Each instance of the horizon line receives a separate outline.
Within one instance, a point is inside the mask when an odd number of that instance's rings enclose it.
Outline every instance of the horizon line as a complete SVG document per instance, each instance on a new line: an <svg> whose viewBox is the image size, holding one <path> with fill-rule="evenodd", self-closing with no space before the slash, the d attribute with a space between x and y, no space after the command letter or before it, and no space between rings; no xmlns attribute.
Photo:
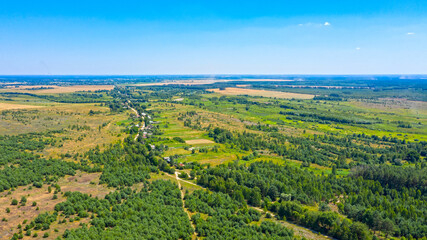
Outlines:
<svg viewBox="0 0 427 240"><path fill-rule="evenodd" d="M44 77L67 76L127 76L125 77L133 76L137 77L138 76L427 76L427 73L408 73L410 74L402 73L397 74L393 73L387 73L381 74L383 73L367 74L228 74L224 73L212 74L205 74L4 74L0 74L0 77L21 77L36 76Z"/></svg>

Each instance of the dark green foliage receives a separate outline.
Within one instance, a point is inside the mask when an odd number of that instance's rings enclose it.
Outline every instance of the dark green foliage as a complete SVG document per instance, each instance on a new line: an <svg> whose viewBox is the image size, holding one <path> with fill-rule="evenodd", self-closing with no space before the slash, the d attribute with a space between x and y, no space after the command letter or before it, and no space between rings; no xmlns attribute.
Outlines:
<svg viewBox="0 0 427 240"><path fill-rule="evenodd" d="M323 211L331 211L331 210L327 203L323 202L322 201L319 205L319 209L318 207L319 211L325 212Z"/></svg>
<svg viewBox="0 0 427 240"><path fill-rule="evenodd" d="M62 177L66 175L75 175L75 169L78 168L74 163L66 162L58 160L35 159L31 161L19 161L20 167L9 166L5 166L4 169L0 170L0 192L8 189L14 187L30 184L30 183L43 181L47 178L53 176L57 178Z"/></svg>
<svg viewBox="0 0 427 240"><path fill-rule="evenodd" d="M33 134L24 134L16 136L0 136L0 166L4 166L0 170L0 192L12 188L29 184L32 184L37 187L41 187L43 182L49 182L66 175L74 175L76 169L82 169L75 163L61 161L56 159L52 159L48 160L32 153L29 151L39 151L43 149L52 141L51 137L51 133L39 134L31 133Z"/></svg>
<svg viewBox="0 0 427 240"><path fill-rule="evenodd" d="M0 96L4 94L9 96L18 95L24 95L33 97L43 99L54 102L67 103L88 103L107 102L112 99L101 93L103 91L96 91L99 93L92 92L86 92L66 93L62 93L59 95L51 95L53 94L45 95L28 93L16 92L0 93Z"/></svg>
<svg viewBox="0 0 427 240"><path fill-rule="evenodd" d="M421 154L427 151L427 142L410 143L392 138L385 137L381 138L375 135L369 136L362 134L355 134L344 137L339 137L331 135L315 135L311 138L288 136L274 132L267 135L263 135L245 132L231 132L225 129L216 128L210 129L209 134L217 143L227 144L231 147L237 147L243 150L259 150L268 149L283 157L326 166L331 166L336 165L340 168L349 168L350 166L346 163L345 158L350 158L354 160L353 165L358 165L362 163L372 164L373 163L382 163L387 159L405 159L412 162L419 162ZM383 148L375 148L368 145L379 142L387 147ZM354 143L355 140L364 142L366 144L358 144ZM377 156L382 154L382 157Z"/></svg>
<svg viewBox="0 0 427 240"><path fill-rule="evenodd" d="M27 202L27 198L24 196L22 196L20 202L22 206L25 206Z"/></svg>
<svg viewBox="0 0 427 240"><path fill-rule="evenodd" d="M334 123L343 124L371 124L378 123L381 121L359 118L350 118L343 116L338 116L329 112L317 113L315 113L307 111L281 111L280 114L287 115L287 119L292 120L299 120L309 122L315 122L325 124L330 124Z"/></svg>
<svg viewBox="0 0 427 240"><path fill-rule="evenodd" d="M179 174L179 177L183 179L187 179L188 178L188 174L185 172L183 172Z"/></svg>
<svg viewBox="0 0 427 240"><path fill-rule="evenodd" d="M180 192L176 185L168 181L156 181L140 192L136 193L128 188L122 191L110 193L102 200L91 198L87 195L76 192L72 193L66 193L67 201L56 205L55 210L62 212L67 215L79 214L83 211L97 214L91 221L91 226L84 226L80 228L65 232L63 237L69 239L108 239L112 237L116 239L140 239L142 235L146 239L190 239L193 231L187 215L183 210L180 196Z"/></svg>
<svg viewBox="0 0 427 240"><path fill-rule="evenodd" d="M407 190L412 188L422 193L419 196L427 194L427 168L417 169L410 167L404 167L406 168L385 165L383 166L376 166L370 165L356 168L351 175L354 177L362 177L365 179L369 179L377 181L381 183L381 185L390 187L400 191Z"/></svg>
<svg viewBox="0 0 427 240"><path fill-rule="evenodd" d="M185 139L184 141L181 137L174 137L173 140L177 142L184 143L185 143Z"/></svg>
<svg viewBox="0 0 427 240"><path fill-rule="evenodd" d="M215 212L224 211L228 211L229 213L233 213L247 204L239 202L234 200L228 195L220 192L216 193L214 192L210 194L208 192L200 190L195 190L192 194L185 197L185 206L192 212L198 212L205 213L213 216Z"/></svg>
<svg viewBox="0 0 427 240"><path fill-rule="evenodd" d="M158 171L157 167L160 163L166 170L167 166L162 165L164 160L160 160L158 156L161 152L161 149L157 148L153 151L148 144L144 144L131 140L126 142L123 144L118 144L110 146L107 150L101 152L97 149L89 151L85 154L90 161L95 164L100 166L104 166L100 179L100 183L105 183L112 187L123 186L131 186L136 183L142 182L150 178L149 173Z"/></svg>
<svg viewBox="0 0 427 240"><path fill-rule="evenodd" d="M269 208L270 210L277 211L279 217L281 218L285 217L287 219L327 235L333 236L339 239L371 239L371 235L367 226L358 222L350 223L347 219L342 220L337 213L329 211L320 212L305 210L299 203L288 201L283 201L280 203L277 202Z"/></svg>
<svg viewBox="0 0 427 240"><path fill-rule="evenodd" d="M260 220L261 213L253 209L249 209L245 203L239 202L222 193L210 193L206 191L197 190L190 195L186 196L185 202L188 209L193 212L198 212L210 215L205 221L199 214L195 214L192 219L196 226L196 231L198 235L207 239L292 239L293 235L292 231L278 224L267 221L263 221L260 226L249 224L252 222Z"/></svg>
<svg viewBox="0 0 427 240"><path fill-rule="evenodd" d="M261 198L273 196L290 196L286 201L293 200L287 208L280 208L274 205L269 206L270 210L277 212L281 211L279 215L291 220L312 228L312 223L308 221L299 221L308 217L319 218L315 213L307 213L298 207L298 203L311 204L334 200L340 195L343 203L340 208L342 212L352 219L365 223L372 229L388 231L392 235L422 237L427 235L427 229L425 224L427 213L427 203L424 192L425 177L424 170L418 170L411 168L393 171L396 167L383 166L379 167L361 168L351 175L344 178L337 178L333 175L327 176L317 176L310 172L288 165L281 166L267 162L256 162L247 167L233 163L203 170L198 178L198 184L207 187L212 190L229 194L232 198L240 202L246 199L249 204L257 206L259 204L256 197L259 193ZM337 232L326 227L322 232L336 236ZM294 207L287 213L282 213L289 207ZM369 179L369 178L378 179L378 181Z"/></svg>

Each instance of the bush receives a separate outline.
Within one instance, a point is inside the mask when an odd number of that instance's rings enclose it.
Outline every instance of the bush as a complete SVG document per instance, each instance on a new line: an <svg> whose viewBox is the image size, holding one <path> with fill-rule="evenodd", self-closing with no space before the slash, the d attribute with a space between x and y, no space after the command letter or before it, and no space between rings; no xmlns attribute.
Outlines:
<svg viewBox="0 0 427 240"><path fill-rule="evenodd" d="M323 202L322 201L319 205L319 211L325 212L326 211L331 211L331 209L327 203Z"/></svg>
<svg viewBox="0 0 427 240"><path fill-rule="evenodd" d="M185 172L183 172L179 174L179 177L183 179L187 179L188 178L188 174Z"/></svg>
<svg viewBox="0 0 427 240"><path fill-rule="evenodd" d="M24 195L23 197L22 195L20 203L23 205L21 206L25 206L27 201L27 199Z"/></svg>
<svg viewBox="0 0 427 240"><path fill-rule="evenodd" d="M184 143L185 143L185 139L184 141L181 137L174 137L173 140L177 142Z"/></svg>

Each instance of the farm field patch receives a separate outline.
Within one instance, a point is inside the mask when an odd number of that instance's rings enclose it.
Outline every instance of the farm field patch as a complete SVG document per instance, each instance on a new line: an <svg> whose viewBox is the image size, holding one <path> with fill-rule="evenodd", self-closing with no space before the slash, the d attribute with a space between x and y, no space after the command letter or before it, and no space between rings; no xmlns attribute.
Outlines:
<svg viewBox="0 0 427 240"><path fill-rule="evenodd" d="M192 145L192 144L196 145L201 144L209 144L214 143L213 141L206 139L194 139L190 140L186 140L185 142L188 144Z"/></svg>
<svg viewBox="0 0 427 240"><path fill-rule="evenodd" d="M110 90L114 88L114 85L78 85L68 86L48 85L21 85L17 87L11 87L4 89L0 89L0 92L7 92L16 91L24 93L43 94L64 93L68 93L84 91Z"/></svg>
<svg viewBox="0 0 427 240"><path fill-rule="evenodd" d="M6 103L0 102L0 111L6 110L19 109L30 109L39 108L43 106L32 105L14 104L10 103Z"/></svg>
<svg viewBox="0 0 427 240"><path fill-rule="evenodd" d="M241 95L258 96L275 98L292 99L292 98L299 99L311 99L315 96L314 95L308 94L302 94L286 92L273 91L263 90L250 89L240 88L235 88L229 87L231 88L225 88L225 90L217 89L208 89L206 90L211 91L225 95Z"/></svg>

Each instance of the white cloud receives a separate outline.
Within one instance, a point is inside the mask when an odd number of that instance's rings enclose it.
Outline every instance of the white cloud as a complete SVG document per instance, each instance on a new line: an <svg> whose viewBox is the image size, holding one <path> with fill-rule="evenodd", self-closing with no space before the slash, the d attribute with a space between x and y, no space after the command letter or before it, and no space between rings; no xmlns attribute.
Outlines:
<svg viewBox="0 0 427 240"><path fill-rule="evenodd" d="M305 23L301 23L297 25L300 27L318 27L327 26L331 26L331 23L330 22L318 23L309 22Z"/></svg>
<svg viewBox="0 0 427 240"><path fill-rule="evenodd" d="M356 50L361 50L361 48L360 47L356 47Z"/></svg>
<svg viewBox="0 0 427 240"><path fill-rule="evenodd" d="M311 26L314 24L310 22L306 22L308 23L302 23L297 25L301 27L305 26L306 27Z"/></svg>
<svg viewBox="0 0 427 240"><path fill-rule="evenodd" d="M414 35L416 33L412 32L408 32L407 35Z"/></svg>

